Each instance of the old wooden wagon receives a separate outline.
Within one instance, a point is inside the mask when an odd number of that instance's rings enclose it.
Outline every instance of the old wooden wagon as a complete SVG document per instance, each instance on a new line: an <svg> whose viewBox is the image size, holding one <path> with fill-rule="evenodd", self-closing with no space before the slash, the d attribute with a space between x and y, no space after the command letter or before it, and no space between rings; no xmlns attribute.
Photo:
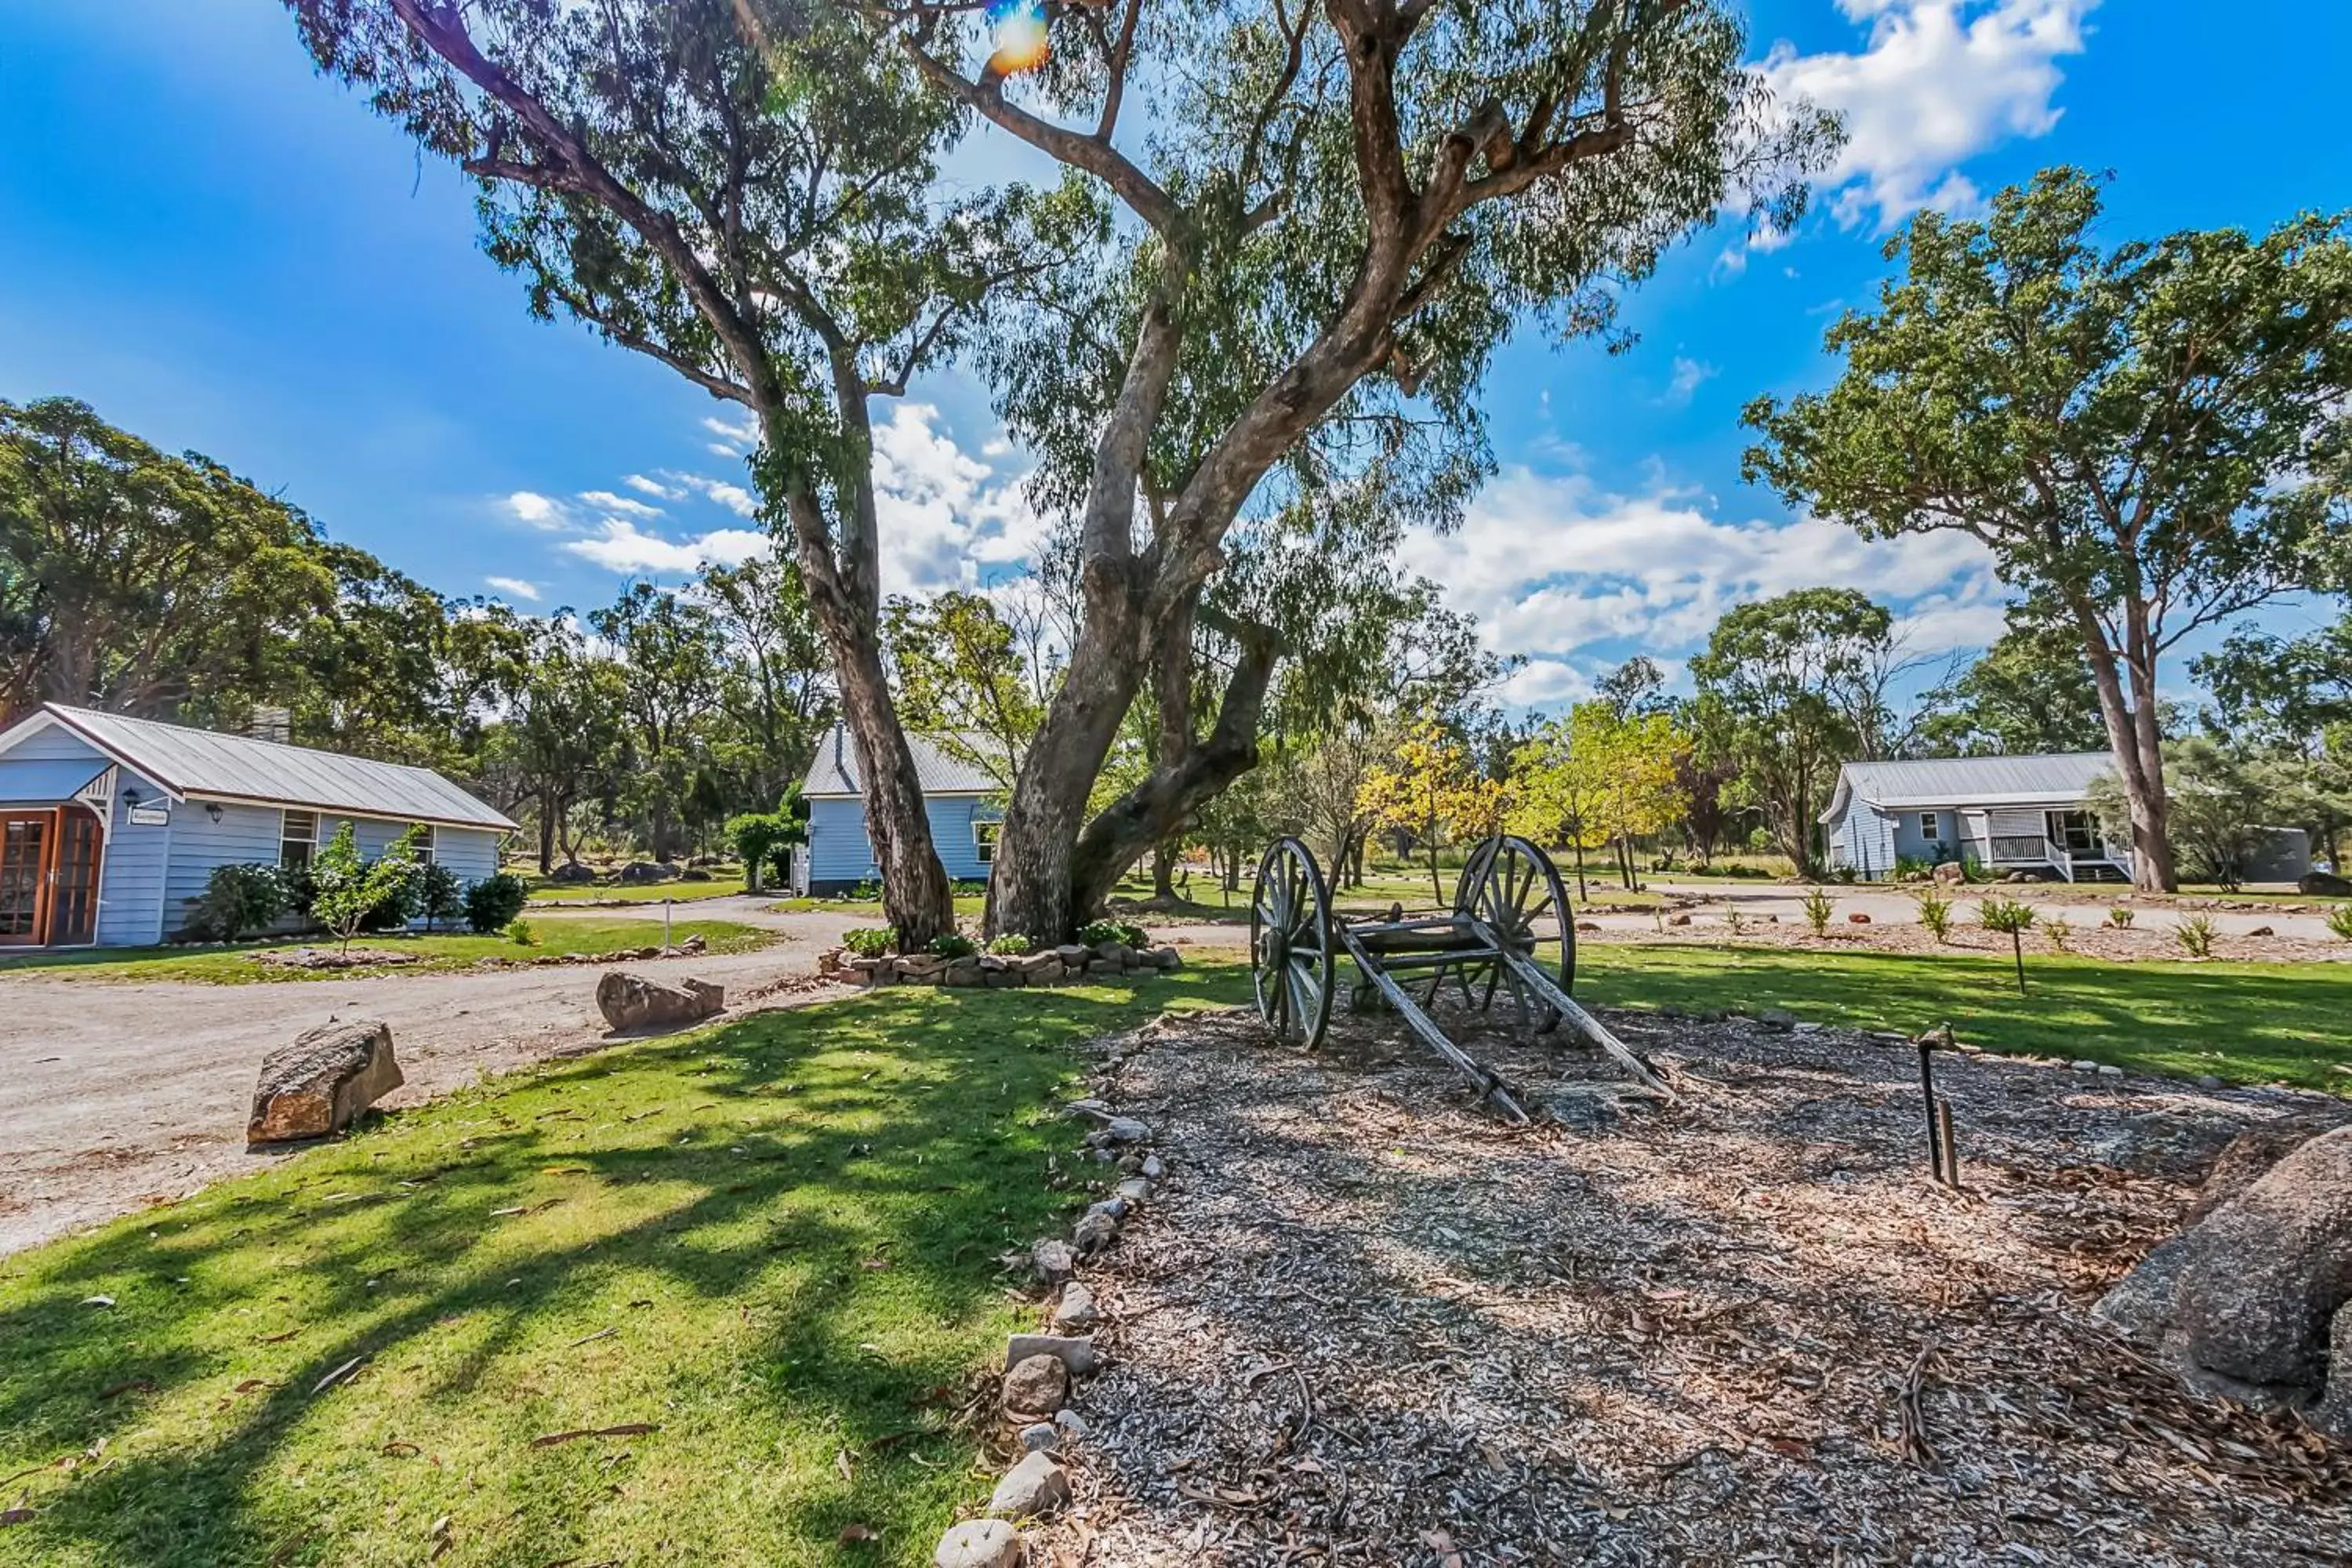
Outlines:
<svg viewBox="0 0 2352 1568"><path fill-rule="evenodd" d="M1252 908L1252 955L1258 1012L1278 1037L1312 1049L1323 1040L1334 1004L1343 955L1359 974L1358 995L1381 997L1422 1040L1463 1073L1501 1113L1518 1122L1529 1121L1520 1092L1452 1039L1430 1011L1441 994L1454 994L1466 1010L1484 1015L1504 998L1520 1029L1542 1036L1567 1023L1648 1088L1664 1096L1673 1092L1644 1062L1572 998L1576 931L1564 885L1549 854L1523 837L1499 834L1476 845L1459 874L1450 912L1413 918L1393 909L1387 918L1335 918L1328 885L1310 849L1295 837L1276 839L1261 861Z"/></svg>

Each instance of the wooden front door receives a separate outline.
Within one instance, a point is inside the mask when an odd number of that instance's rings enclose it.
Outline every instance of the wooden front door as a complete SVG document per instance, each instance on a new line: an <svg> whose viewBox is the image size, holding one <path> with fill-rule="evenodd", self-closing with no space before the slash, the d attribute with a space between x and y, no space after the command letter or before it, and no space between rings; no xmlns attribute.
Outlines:
<svg viewBox="0 0 2352 1568"><path fill-rule="evenodd" d="M47 902L49 858L54 842L57 816L55 810L0 814L0 945L38 945L43 942Z"/></svg>
<svg viewBox="0 0 2352 1568"><path fill-rule="evenodd" d="M0 945L87 945L94 941L104 841L99 818L79 806L0 814Z"/></svg>

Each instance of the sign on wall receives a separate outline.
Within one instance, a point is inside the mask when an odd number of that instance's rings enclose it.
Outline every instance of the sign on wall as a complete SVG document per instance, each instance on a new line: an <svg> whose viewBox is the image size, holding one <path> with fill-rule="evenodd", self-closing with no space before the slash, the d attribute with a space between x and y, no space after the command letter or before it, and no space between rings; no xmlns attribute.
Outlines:
<svg viewBox="0 0 2352 1568"><path fill-rule="evenodd" d="M170 811L167 803L153 802L132 805L128 808L127 820L131 826L169 826Z"/></svg>

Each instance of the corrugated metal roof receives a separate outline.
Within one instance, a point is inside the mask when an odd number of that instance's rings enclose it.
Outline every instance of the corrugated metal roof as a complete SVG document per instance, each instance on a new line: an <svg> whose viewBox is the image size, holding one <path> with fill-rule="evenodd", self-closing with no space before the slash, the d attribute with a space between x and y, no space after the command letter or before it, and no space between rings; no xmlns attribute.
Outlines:
<svg viewBox="0 0 2352 1568"><path fill-rule="evenodd" d="M1849 795L1886 808L2054 805L2079 802L2087 795L2092 780L2114 769L2113 759L2105 752L2070 753L1846 763L1843 766L1830 811L1821 819L1826 823L1841 813Z"/></svg>
<svg viewBox="0 0 2352 1568"><path fill-rule="evenodd" d="M925 795L991 794L1002 787L985 770L944 750L934 740L910 733L907 738L917 769L919 785ZM856 750L841 724L836 724L823 741L802 789L805 797L862 797L862 785L858 783ZM977 742L965 750L977 750Z"/></svg>
<svg viewBox="0 0 2352 1568"><path fill-rule="evenodd" d="M212 797L341 811L436 824L510 831L518 825L434 771L52 703L44 708L58 722L132 769L182 796Z"/></svg>

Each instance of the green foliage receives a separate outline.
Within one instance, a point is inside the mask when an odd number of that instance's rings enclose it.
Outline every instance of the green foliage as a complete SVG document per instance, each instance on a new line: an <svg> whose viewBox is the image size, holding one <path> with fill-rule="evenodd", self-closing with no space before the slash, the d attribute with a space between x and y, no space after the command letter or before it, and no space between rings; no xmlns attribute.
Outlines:
<svg viewBox="0 0 2352 1568"><path fill-rule="evenodd" d="M2041 921L2041 928L2054 952L2063 953L2068 951L2068 943L2073 934L2073 924L2063 915L2053 914Z"/></svg>
<svg viewBox="0 0 2352 1568"><path fill-rule="evenodd" d="M466 889L454 871L437 859L418 864L408 898L416 914L425 920L428 932L436 929L440 922L462 911Z"/></svg>
<svg viewBox="0 0 2352 1568"><path fill-rule="evenodd" d="M1737 770L1738 794L1764 815L1773 846L1809 875L1816 866L1815 823L1843 759L1873 753L1889 721L1882 692L1893 647L1890 612L1851 589L1823 587L1801 590L1733 609L1717 621L1704 652L1689 662L1699 691L1695 711L1700 752L1725 760Z"/></svg>
<svg viewBox="0 0 2352 1568"><path fill-rule="evenodd" d="M844 932L842 940L844 947L856 956L872 959L888 955L896 948L898 934L894 928L878 927L875 928L854 928Z"/></svg>
<svg viewBox="0 0 2352 1568"><path fill-rule="evenodd" d="M506 929L522 911L530 893L524 879L511 872L500 871L472 883L465 891L463 910L469 931L484 934Z"/></svg>
<svg viewBox="0 0 2352 1568"><path fill-rule="evenodd" d="M2008 629L1958 678L1924 694L1918 700L1927 714L1920 725L1917 744L1928 755L2017 755L2105 750L2108 741L2080 635L2046 613L2015 605L2007 613Z"/></svg>
<svg viewBox="0 0 2352 1568"><path fill-rule="evenodd" d="M971 938L958 932L948 932L933 937L925 946L924 951L932 956L951 960L972 956L980 951L978 944Z"/></svg>
<svg viewBox="0 0 2352 1568"><path fill-rule="evenodd" d="M1818 938L1827 935L1834 912L1833 901L1822 888L1816 886L1810 889L1801 904L1803 916L1812 934Z"/></svg>
<svg viewBox="0 0 2352 1568"><path fill-rule="evenodd" d="M789 873L789 851L793 847L808 842L804 806L797 816L793 808L800 804L795 794L777 812L740 814L729 819L725 827L727 838L745 868L750 887L758 889L762 870L772 870L781 881Z"/></svg>
<svg viewBox="0 0 2352 1568"><path fill-rule="evenodd" d="M351 820L345 819L327 843L319 846L310 863L313 886L310 917L347 950L352 940L390 913L395 916L407 909L415 867L414 849L417 836L415 828L404 834L373 862L362 858Z"/></svg>
<svg viewBox="0 0 2352 1568"><path fill-rule="evenodd" d="M2202 959L2210 957L2217 932L2211 919L2202 913L2180 917L2172 932L2178 944L2192 958Z"/></svg>
<svg viewBox="0 0 2352 1568"><path fill-rule="evenodd" d="M1007 933L992 939L986 943L985 950L989 953L1003 956L1017 956L1026 954L1033 951L1034 944L1029 937L1017 933Z"/></svg>
<svg viewBox="0 0 2352 1568"><path fill-rule="evenodd" d="M2136 911L2128 906L2117 905L2110 908L2107 913L2108 924L2118 930L2128 930L2133 926L2136 917Z"/></svg>
<svg viewBox="0 0 2352 1568"><path fill-rule="evenodd" d="M507 941L518 946L530 947L539 945L540 941L533 923L526 919L517 918L509 921L502 930Z"/></svg>
<svg viewBox="0 0 2352 1568"><path fill-rule="evenodd" d="M2168 835L2183 871L2194 880L2213 882L2234 891L2240 886L2270 824L2302 820L2317 804L2298 795L2298 780L2268 760L2200 734L2163 742L2160 752L2169 807ZM2094 781L2087 801L2110 841L2129 841L2128 803L2119 779L2110 773Z"/></svg>
<svg viewBox="0 0 2352 1568"><path fill-rule="evenodd" d="M2032 906L2020 900L1992 898L1982 900L1979 909L1979 921L1988 931L2011 935L2017 984L2021 995L2026 987L2021 944L2022 933L2034 924L2036 916Z"/></svg>
<svg viewBox="0 0 2352 1568"><path fill-rule="evenodd" d="M2352 943L2352 904L2339 903L2330 908L2325 918L2326 926L2331 934L2343 941Z"/></svg>
<svg viewBox="0 0 2352 1568"><path fill-rule="evenodd" d="M192 913L191 926L209 941L236 942L247 934L268 928L287 911L288 904L286 883L278 868L265 864L227 863L214 868Z"/></svg>
<svg viewBox="0 0 2352 1568"><path fill-rule="evenodd" d="M1933 886L1920 890L1916 896L1920 924L1930 932L1938 943L1948 942L1954 910L1953 900Z"/></svg>
<svg viewBox="0 0 2352 1568"><path fill-rule="evenodd" d="M1095 946L1106 942L1116 942L1130 948L1142 948L1148 941L1147 934L1141 927L1127 922L1106 919L1091 921L1080 927L1076 935L1079 945Z"/></svg>
<svg viewBox="0 0 2352 1568"><path fill-rule="evenodd" d="M2158 662L2182 637L2318 578L2347 534L2345 389L2352 384L2352 253L2344 218L2305 214L2258 237L2231 227L2103 246L2100 181L2063 167L2000 193L1981 220L1921 212L1888 248L1904 270L1882 284L1876 310L1848 311L1827 335L1846 368L1828 392L1750 404L1745 417L1763 438L1745 455L1745 472L1795 504L1881 539L1947 529L1965 531L1990 548L2000 575L2075 636L2089 669L2105 674L2104 718L2130 739L2116 755L2121 785L2147 818L2161 801L2162 779L2151 776L2159 733ZM2137 874L2169 885L2169 852L2161 842L2144 847Z"/></svg>

